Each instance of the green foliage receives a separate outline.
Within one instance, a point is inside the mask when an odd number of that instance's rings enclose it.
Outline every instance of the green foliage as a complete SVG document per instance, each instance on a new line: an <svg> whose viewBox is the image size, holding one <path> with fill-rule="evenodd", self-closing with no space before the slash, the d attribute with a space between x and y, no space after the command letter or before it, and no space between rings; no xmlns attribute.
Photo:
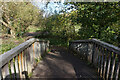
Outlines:
<svg viewBox="0 0 120 80"><path fill-rule="evenodd" d="M0 50L0 54L2 54L8 51L17 46L21 43L24 42L24 38L20 38L12 39L14 38L11 38L7 39L3 39L2 42Z"/></svg>
<svg viewBox="0 0 120 80"><path fill-rule="evenodd" d="M79 29L80 38L83 39L93 38L97 38L102 40L113 44L119 46L116 44L120 43L118 42L118 38L120 33L120 26L118 25L120 20L120 9L119 2L106 3L102 3L102 2L100 3L75 3L77 4L73 3L71 4L74 4L77 8L76 7L77 11L76 9L77 14L76 12L77 18L76 16L76 20L75 22L73 18L73 22L81 23L82 24L80 30ZM116 27L116 31L115 29ZM114 25L116 26L113 26Z"/></svg>
<svg viewBox="0 0 120 80"><path fill-rule="evenodd" d="M96 2L90 3L79 3L81 2L73 3L72 2L69 4L73 4L76 8L76 10L74 10L69 13L64 12L64 14L58 14L51 16L47 18L45 23L46 29L51 35L59 37L60 38L56 40L62 39L65 40L65 43L68 43L69 40L82 39L96 38L115 45L117 46L120 45L119 39L120 33L120 27L119 23L120 19L120 9L119 2L103 3L104 2L98 3L94 3ZM55 43L57 43L56 41ZM72 7L71 8L72 10Z"/></svg>
<svg viewBox="0 0 120 80"><path fill-rule="evenodd" d="M6 29L8 28L14 32L11 32L11 35L18 36L18 37L23 35L26 31L27 27L31 25L35 26L39 26L40 25L42 21L41 22L42 16L41 14L43 13L40 14L40 9L39 9L36 7L31 4L33 3L27 2L17 3L13 2L10 2L6 3L2 3L3 7L2 6L3 12L2 18L4 23L5 21L6 25L4 25L2 29Z"/></svg>

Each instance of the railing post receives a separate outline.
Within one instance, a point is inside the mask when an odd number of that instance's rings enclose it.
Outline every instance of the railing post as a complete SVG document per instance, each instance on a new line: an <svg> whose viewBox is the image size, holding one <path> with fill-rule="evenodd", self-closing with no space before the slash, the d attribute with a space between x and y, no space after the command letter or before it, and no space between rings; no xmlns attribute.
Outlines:
<svg viewBox="0 0 120 80"><path fill-rule="evenodd" d="M118 80L119 78L120 73L119 75L120 71L119 73L120 70L120 55L118 55L118 62L117 67L115 72L116 72L115 76L115 80Z"/></svg>
<svg viewBox="0 0 120 80"><path fill-rule="evenodd" d="M14 62L13 58L10 62L11 73L13 73L11 75L13 79L15 78L15 74L14 67Z"/></svg>
<svg viewBox="0 0 120 80"><path fill-rule="evenodd" d="M20 74L18 73L20 73L18 63L18 56L16 56L15 59L15 66L16 74L16 78L20 78Z"/></svg>
<svg viewBox="0 0 120 80"><path fill-rule="evenodd" d="M88 55L89 52L88 49L89 49L88 46L89 48L89 43L85 43L87 44L87 48L86 53L87 51L86 56L86 60L88 60L89 53Z"/></svg>
<svg viewBox="0 0 120 80"><path fill-rule="evenodd" d="M115 66L115 62L116 54L114 52L113 55L112 66L111 65L112 68L110 77L111 79L112 80L114 74Z"/></svg>
<svg viewBox="0 0 120 80"><path fill-rule="evenodd" d="M112 52L110 52L109 55L107 68L106 80L110 79L109 78L110 67L111 61Z"/></svg>
<svg viewBox="0 0 120 80"><path fill-rule="evenodd" d="M0 80L2 80L2 72L0 67Z"/></svg>
<svg viewBox="0 0 120 80"><path fill-rule="evenodd" d="M93 43L93 47L92 51L93 49L92 54L92 63L94 63L94 59L95 47L95 43Z"/></svg>
<svg viewBox="0 0 120 80"><path fill-rule="evenodd" d="M8 66L8 62L2 69L2 75L4 80L6 77L7 76L9 76L10 79L9 67Z"/></svg>

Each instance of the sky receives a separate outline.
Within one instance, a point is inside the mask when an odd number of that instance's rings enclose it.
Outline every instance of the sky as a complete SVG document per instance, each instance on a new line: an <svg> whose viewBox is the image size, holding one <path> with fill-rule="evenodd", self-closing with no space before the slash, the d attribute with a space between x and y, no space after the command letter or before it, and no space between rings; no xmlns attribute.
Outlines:
<svg viewBox="0 0 120 80"><path fill-rule="evenodd" d="M62 10L66 10L65 9L70 7L71 5L70 4L66 5L63 3L66 1L62 0L59 2L61 3L55 3L54 1L50 1L50 2L47 6L46 8L46 1L44 0L45 1L38 2L34 1L33 4L34 5L38 7L39 9L44 11L43 17L44 16L45 17L46 16L56 14L60 14L58 13ZM68 12L72 11L72 9L71 9L69 10L65 11Z"/></svg>

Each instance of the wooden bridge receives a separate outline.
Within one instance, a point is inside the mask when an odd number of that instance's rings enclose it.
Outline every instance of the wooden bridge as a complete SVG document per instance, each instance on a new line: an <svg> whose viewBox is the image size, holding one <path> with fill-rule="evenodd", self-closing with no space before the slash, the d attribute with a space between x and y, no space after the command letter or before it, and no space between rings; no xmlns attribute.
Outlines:
<svg viewBox="0 0 120 80"><path fill-rule="evenodd" d="M76 78L91 80L97 79L110 80L119 80L120 78L120 48L114 46L104 42L96 39L84 40L78 40L69 42L69 48L59 47L50 47L51 51L52 52L48 52L49 46L49 41L46 41L32 38L7 52L1 55L0 56L0 80L9 79L31 79L50 78L55 78L53 79L60 78L69 78L78 79ZM41 60L40 60L44 55L47 55Z"/></svg>

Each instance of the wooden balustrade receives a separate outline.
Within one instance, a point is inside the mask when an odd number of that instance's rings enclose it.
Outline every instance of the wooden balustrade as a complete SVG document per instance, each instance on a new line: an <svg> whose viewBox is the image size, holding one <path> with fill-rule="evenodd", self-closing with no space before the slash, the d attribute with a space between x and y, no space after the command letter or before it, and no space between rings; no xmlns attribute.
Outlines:
<svg viewBox="0 0 120 80"><path fill-rule="evenodd" d="M33 38L29 40L28 40L25 42L16 47L5 53L0 55L0 80L9 79L7 78L11 79L9 78L16 79L25 78L27 79L29 74L31 73L33 68L34 68L34 66L36 63L35 59L40 57L40 56L46 52L49 46L49 41L40 40L38 39Z"/></svg>
<svg viewBox="0 0 120 80"><path fill-rule="evenodd" d="M82 40L70 41L69 44L69 49L74 51L79 55L85 55L81 57L83 57L96 66L97 70L98 70L99 76L105 80L116 80L120 79L120 70L119 72L120 68L120 48L116 47L112 45L96 39L92 39L88 40Z"/></svg>

